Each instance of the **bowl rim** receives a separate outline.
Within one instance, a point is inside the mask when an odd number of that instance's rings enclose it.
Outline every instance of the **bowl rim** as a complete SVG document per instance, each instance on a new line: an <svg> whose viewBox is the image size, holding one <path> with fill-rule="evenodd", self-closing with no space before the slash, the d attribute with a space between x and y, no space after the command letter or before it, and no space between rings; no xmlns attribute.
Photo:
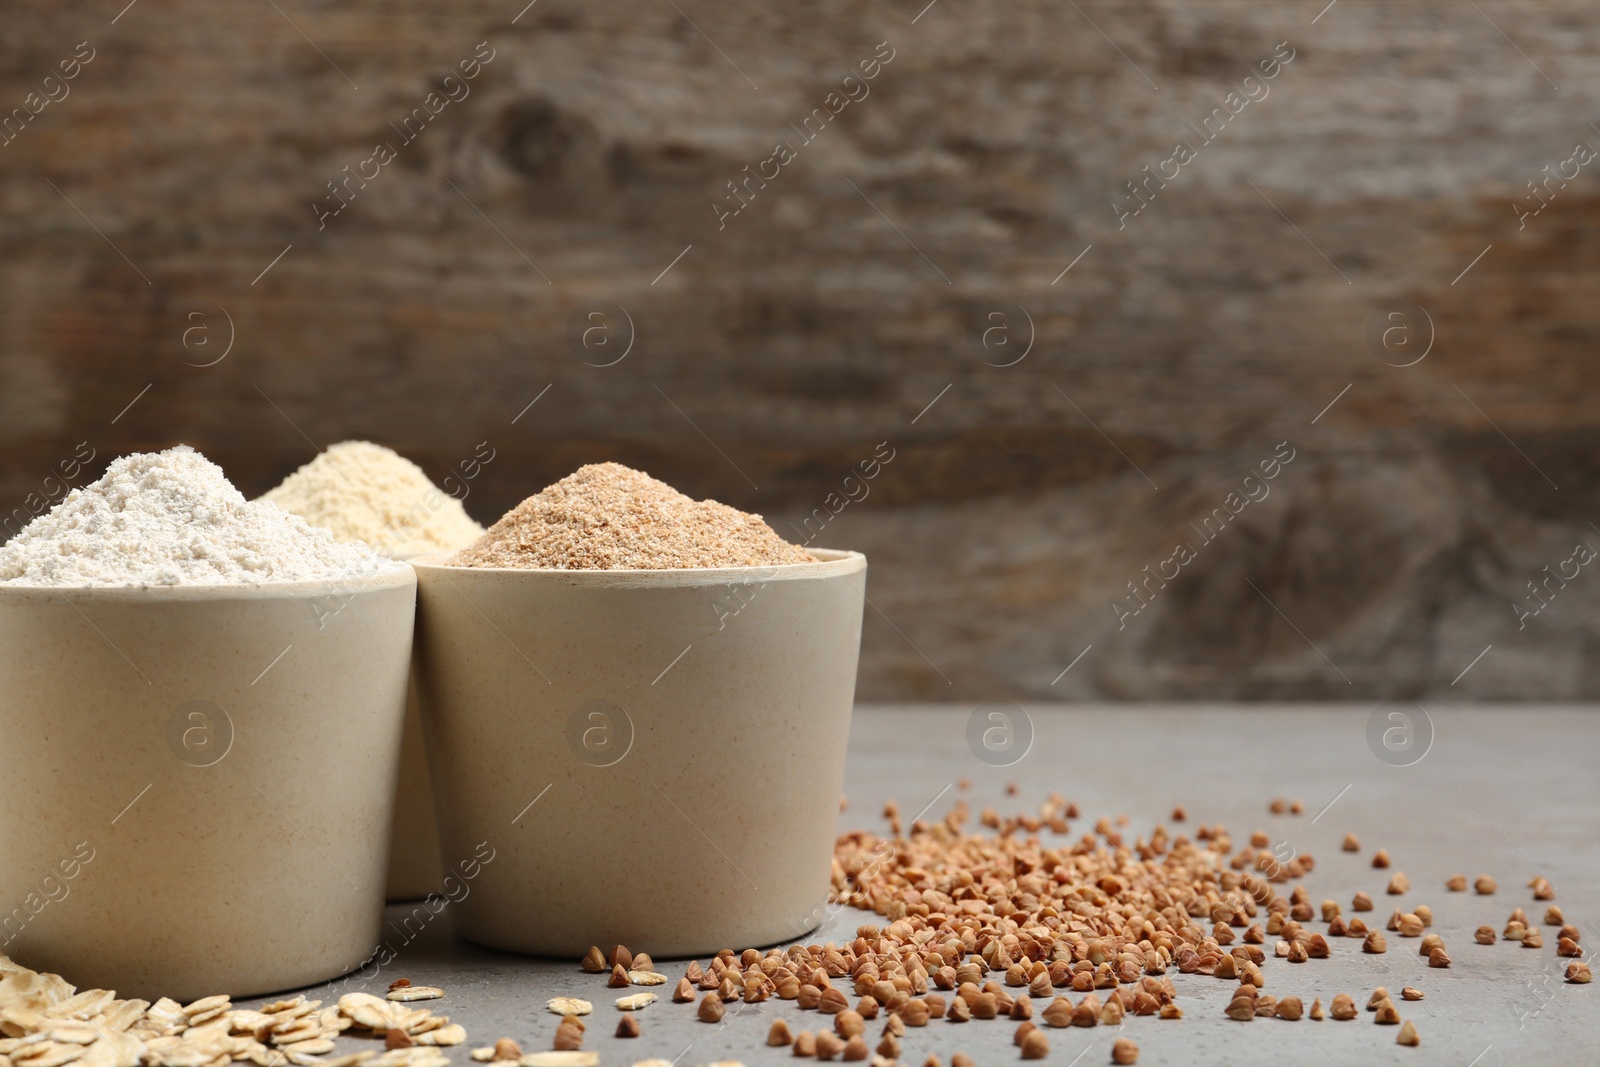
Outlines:
<svg viewBox="0 0 1600 1067"><path fill-rule="evenodd" d="M217 583L166 585L52 585L0 583L0 601L40 599L55 602L66 596L72 603L88 599L118 601L122 600L215 602L234 600L313 599L412 586L416 584L416 572L402 561L385 559L385 563L399 564L368 575L341 578L283 581L271 580L247 583Z"/></svg>
<svg viewBox="0 0 1600 1067"><path fill-rule="evenodd" d="M803 563L734 567L698 568L584 570L548 568L497 568L448 565L442 561L454 551L430 553L408 559L420 576L437 576L450 581L459 577L471 581L493 578L515 582L550 582L589 587L645 587L649 588L746 584L753 582L807 580L846 577L867 570L867 557L859 551L821 548L807 548L817 559Z"/></svg>

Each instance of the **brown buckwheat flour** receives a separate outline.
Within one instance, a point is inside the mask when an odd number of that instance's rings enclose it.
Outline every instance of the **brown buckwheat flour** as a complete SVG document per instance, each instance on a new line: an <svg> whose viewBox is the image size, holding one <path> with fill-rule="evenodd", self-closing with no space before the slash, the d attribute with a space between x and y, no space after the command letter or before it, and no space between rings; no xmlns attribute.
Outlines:
<svg viewBox="0 0 1600 1067"><path fill-rule="evenodd" d="M759 517L710 500L698 502L642 472L614 463L587 465L527 499L508 512L479 539L450 559L452 565L499 568L591 570L704 568L790 564L814 561L806 550L783 540Z"/></svg>

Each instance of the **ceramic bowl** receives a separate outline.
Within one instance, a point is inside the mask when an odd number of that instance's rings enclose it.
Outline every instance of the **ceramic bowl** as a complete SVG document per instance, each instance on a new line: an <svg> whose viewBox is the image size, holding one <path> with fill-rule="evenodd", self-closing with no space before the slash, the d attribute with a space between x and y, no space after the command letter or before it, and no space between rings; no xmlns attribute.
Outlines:
<svg viewBox="0 0 1600 1067"><path fill-rule="evenodd" d="M407 567L346 581L131 588L0 588L0 809L11 814L0 820L0 951L34 970L57 972L79 987L115 988L122 996L191 998L217 993L245 996L319 983L357 967L377 945L414 620L415 574Z"/></svg>
<svg viewBox="0 0 1600 1067"><path fill-rule="evenodd" d="M492 854L448 910L457 933L477 943L524 953L572 957L595 945L625 944L664 957L767 944L803 935L821 920L828 890L860 640L867 561L860 553L814 550L818 562L755 568L618 571L513 570L446 566L447 553L418 558L417 684L436 796L444 861Z"/></svg>

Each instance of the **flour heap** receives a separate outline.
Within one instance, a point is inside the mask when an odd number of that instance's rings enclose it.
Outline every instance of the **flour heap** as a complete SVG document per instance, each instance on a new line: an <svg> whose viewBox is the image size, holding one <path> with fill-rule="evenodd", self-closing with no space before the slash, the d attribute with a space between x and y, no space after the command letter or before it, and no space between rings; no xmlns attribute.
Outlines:
<svg viewBox="0 0 1600 1067"><path fill-rule="evenodd" d="M468 516L459 500L443 493L415 463L380 445L364 441L346 441L331 446L261 497L315 525L330 530L339 542L364 541L386 556L396 557L463 548L484 533L484 528Z"/></svg>
<svg viewBox="0 0 1600 1067"><path fill-rule="evenodd" d="M384 559L365 544L339 544L332 535L270 504L248 501L228 480L220 468L187 445L155 453L137 453L115 459L101 479L73 491L49 511L34 519L0 550L0 584L40 586L162 586L336 580L365 577L404 566Z"/></svg>
<svg viewBox="0 0 1600 1067"><path fill-rule="evenodd" d="M708 568L793 564L815 561L805 549L784 541L759 517L710 500L698 502L642 472L614 463L587 465L522 502L495 523L480 539L448 560L451 565L497 568L592 570Z"/></svg>

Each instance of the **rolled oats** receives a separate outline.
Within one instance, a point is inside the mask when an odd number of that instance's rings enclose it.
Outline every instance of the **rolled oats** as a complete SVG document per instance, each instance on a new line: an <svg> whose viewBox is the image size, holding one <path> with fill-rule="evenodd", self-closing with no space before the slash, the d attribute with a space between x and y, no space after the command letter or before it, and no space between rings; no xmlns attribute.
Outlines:
<svg viewBox="0 0 1600 1067"><path fill-rule="evenodd" d="M330 1006L319 1011L317 1016L324 1036L332 1036L345 1030L354 1025L352 1020L342 1014L336 1006Z"/></svg>
<svg viewBox="0 0 1600 1067"><path fill-rule="evenodd" d="M88 1045L97 1040L99 1036L94 1027L88 1023L70 1022L52 1028L48 1033L50 1040L57 1043Z"/></svg>
<svg viewBox="0 0 1600 1067"><path fill-rule="evenodd" d="M338 1003L339 1010L354 1021L358 1025L378 1033L391 1028L392 1015L390 1011L390 1005L384 1000L370 994L362 993L351 993L341 997Z"/></svg>
<svg viewBox="0 0 1600 1067"><path fill-rule="evenodd" d="M321 1055L332 1051L336 1044L329 1039L319 1037L287 1045L281 1046L284 1052L292 1056L297 1053L304 1055Z"/></svg>
<svg viewBox="0 0 1600 1067"><path fill-rule="evenodd" d="M11 1060L18 1067L61 1067L78 1059L86 1052L83 1046L75 1044L59 1044L47 1040L12 1053Z"/></svg>
<svg viewBox="0 0 1600 1067"><path fill-rule="evenodd" d="M265 1036L276 1022L275 1017L263 1012L245 1009L233 1009L226 1013L225 1018L231 1032L237 1034L248 1034L259 1039Z"/></svg>
<svg viewBox="0 0 1600 1067"><path fill-rule="evenodd" d="M631 970L626 973L630 984L649 986L665 984L668 980L667 976L658 972L645 970Z"/></svg>
<svg viewBox="0 0 1600 1067"><path fill-rule="evenodd" d="M258 1041L252 1039L249 1044L241 1048L242 1059L247 1060L259 1067L282 1067L286 1059L283 1053L279 1050L270 1048Z"/></svg>
<svg viewBox="0 0 1600 1067"><path fill-rule="evenodd" d="M449 1067L450 1060L436 1048L418 1045L413 1047L390 1050L366 1062L368 1067Z"/></svg>
<svg viewBox="0 0 1600 1067"><path fill-rule="evenodd" d="M219 1009L226 1010L230 1007L230 1000L228 996L219 994L199 999L182 1008L183 1014L193 1020L201 1016L210 1016Z"/></svg>
<svg viewBox="0 0 1600 1067"><path fill-rule="evenodd" d="M45 1014L54 1018L88 1020L102 1014L114 1001L115 993L105 990L91 989L74 994L50 1008Z"/></svg>
<svg viewBox="0 0 1600 1067"><path fill-rule="evenodd" d="M618 1008L625 1011L632 1011L641 1009L654 1002L658 999L657 993L643 992L617 998L615 1003Z"/></svg>
<svg viewBox="0 0 1600 1067"><path fill-rule="evenodd" d="M452 1023L447 1024L424 1032L413 1034L415 1042L419 1045L444 1046L451 1046L463 1043L467 1038L466 1032L461 1025Z"/></svg>
<svg viewBox="0 0 1600 1067"><path fill-rule="evenodd" d="M448 1016L436 1016L424 1009L411 1009L404 1018L397 1019L396 1029L403 1029L414 1037L445 1027L451 1022Z"/></svg>
<svg viewBox="0 0 1600 1067"><path fill-rule="evenodd" d="M594 1051L543 1051L526 1054L518 1061L521 1067L598 1067L600 1060L599 1054Z"/></svg>
<svg viewBox="0 0 1600 1067"><path fill-rule="evenodd" d="M273 1044L281 1047L321 1037L321 1027L315 1019L300 1018L288 1024L274 1027L270 1030L270 1039Z"/></svg>
<svg viewBox="0 0 1600 1067"><path fill-rule="evenodd" d="M157 1029L166 1032L177 1032L172 1028L180 1028L187 1025L187 1018L181 1006L168 998L163 997L149 1008L145 1016Z"/></svg>

